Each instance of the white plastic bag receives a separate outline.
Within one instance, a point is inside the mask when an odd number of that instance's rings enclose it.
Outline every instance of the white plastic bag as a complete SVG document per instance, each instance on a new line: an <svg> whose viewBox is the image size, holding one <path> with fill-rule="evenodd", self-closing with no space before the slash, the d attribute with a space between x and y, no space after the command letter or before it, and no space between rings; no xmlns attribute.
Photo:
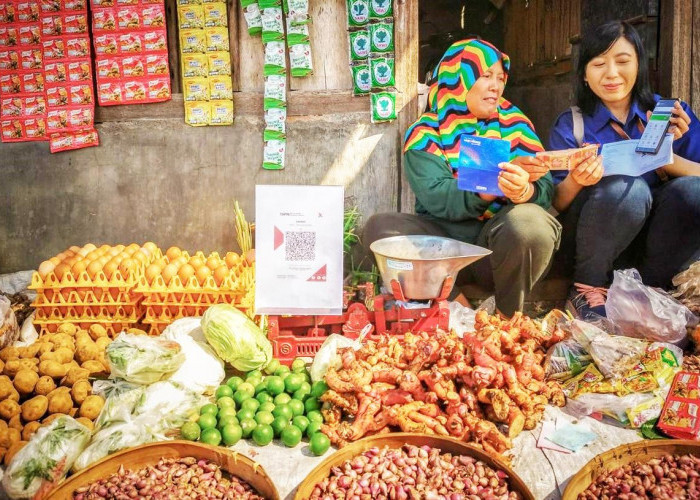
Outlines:
<svg viewBox="0 0 700 500"><path fill-rule="evenodd" d="M14 313L11 307L11 301L3 295L0 295L0 349L12 344L19 338L19 327Z"/></svg>
<svg viewBox="0 0 700 500"><path fill-rule="evenodd" d="M201 329L201 318L180 318L167 327L160 337L175 341L181 346L185 361L176 372L167 379L179 383L191 390L200 394L213 393L221 383L225 376L224 364L209 345L207 344ZM201 338L203 342L198 342L194 338Z"/></svg>
<svg viewBox="0 0 700 500"><path fill-rule="evenodd" d="M358 351L362 346L362 342L365 336L371 332L373 327L370 323L364 327L356 341L339 334L332 334L325 340L316 354L313 362L309 370L312 381L314 382L322 380L330 367L338 369L342 366L341 360L337 353L337 349L350 347Z"/></svg>
<svg viewBox="0 0 700 500"><path fill-rule="evenodd" d="M476 311L455 301L453 301L448 303L449 313L449 330L454 332L458 337L462 338L465 332L473 332L474 330Z"/></svg>
<svg viewBox="0 0 700 500"><path fill-rule="evenodd" d="M176 371L185 362L185 356L181 351L181 347L177 342L157 337L150 337L141 335L129 334L123 332L112 342L106 347L105 354L110 365L111 373L110 378L121 378L129 382L140 384L150 384L166 377Z"/></svg>
<svg viewBox="0 0 700 500"><path fill-rule="evenodd" d="M654 341L667 342L675 344L683 343L687 337L686 325L692 326L697 323L697 319L688 308L664 291L644 285L636 268L619 271L615 271L613 282L608 292L605 308L607 317L621 328L622 335Z"/></svg>

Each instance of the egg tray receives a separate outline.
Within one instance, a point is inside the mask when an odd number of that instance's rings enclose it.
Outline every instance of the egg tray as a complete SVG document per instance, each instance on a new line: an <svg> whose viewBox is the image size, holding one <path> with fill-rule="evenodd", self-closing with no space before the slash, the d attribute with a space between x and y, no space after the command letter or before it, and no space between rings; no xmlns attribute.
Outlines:
<svg viewBox="0 0 700 500"><path fill-rule="evenodd" d="M149 284L144 276L141 277L135 292L143 295L148 298L148 303L157 304L164 304L177 302L197 294L215 296L222 294L232 296L242 296L254 285L255 275L254 266L238 264L237 267L231 268L228 275L218 286L214 280L213 276L209 276L201 285L193 275L184 284L178 275L173 276L167 286L161 275L155 277L153 282Z"/></svg>
<svg viewBox="0 0 700 500"><path fill-rule="evenodd" d="M35 320L88 321L137 321L145 313L140 304L127 304L104 306L106 305L84 304L79 305L46 307L36 308Z"/></svg>
<svg viewBox="0 0 700 500"><path fill-rule="evenodd" d="M125 278L122 274L120 270L115 270L111 277L108 279L102 270L96 273L92 280L85 270L76 279L71 272L66 272L60 280L53 271L47 274L45 279L42 279L38 272L34 272L28 289L40 291L44 291L48 289L55 290L82 288L117 288L127 290L132 288L137 284L143 273L144 265L140 265L137 272L130 272Z"/></svg>
<svg viewBox="0 0 700 500"><path fill-rule="evenodd" d="M34 307L42 307L80 305L103 305L107 306L136 304L141 298L130 290L121 289L117 287L113 287L101 289L91 288L69 289L65 289L58 291L50 289L38 292L35 300L31 305Z"/></svg>

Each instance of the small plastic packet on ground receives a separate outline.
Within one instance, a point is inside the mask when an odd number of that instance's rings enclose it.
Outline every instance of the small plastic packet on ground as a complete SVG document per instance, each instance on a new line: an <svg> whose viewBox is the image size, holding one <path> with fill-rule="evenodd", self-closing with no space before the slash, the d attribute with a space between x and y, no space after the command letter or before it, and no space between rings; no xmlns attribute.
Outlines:
<svg viewBox="0 0 700 500"><path fill-rule="evenodd" d="M378 123L391 121L397 119L396 104L396 91L384 91L382 92L373 92L371 95L371 119L372 123Z"/></svg>
<svg viewBox="0 0 700 500"><path fill-rule="evenodd" d="M125 333L122 333L106 347L105 354L111 370L110 378L121 378L129 382L140 384L149 384L166 377L177 370L183 364L185 357L178 343L173 341L156 337L150 337Z"/></svg>

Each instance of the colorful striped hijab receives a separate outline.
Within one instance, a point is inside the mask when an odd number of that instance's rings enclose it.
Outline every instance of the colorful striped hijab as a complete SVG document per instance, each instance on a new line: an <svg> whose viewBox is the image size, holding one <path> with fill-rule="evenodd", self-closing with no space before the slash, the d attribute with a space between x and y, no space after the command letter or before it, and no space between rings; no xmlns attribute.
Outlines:
<svg viewBox="0 0 700 500"><path fill-rule="evenodd" d="M492 116L487 119L477 119L467 108L465 96L476 80L492 66L500 60L507 75L511 64L508 56L489 43L475 39L467 39L453 44L446 52L433 74L434 81L429 92L430 111L423 114L406 132L404 152L411 150L424 151L443 158L455 169L458 164L460 137L463 134L505 139L511 142L511 159L520 156L531 156L544 149L531 122L518 108L501 97L498 107Z"/></svg>

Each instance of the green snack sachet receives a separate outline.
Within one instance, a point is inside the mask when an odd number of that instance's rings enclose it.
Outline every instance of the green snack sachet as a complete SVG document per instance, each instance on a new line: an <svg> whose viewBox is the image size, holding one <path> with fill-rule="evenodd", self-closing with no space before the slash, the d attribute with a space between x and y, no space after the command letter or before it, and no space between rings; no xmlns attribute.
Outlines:
<svg viewBox="0 0 700 500"><path fill-rule="evenodd" d="M350 28L366 26L369 20L369 0L347 0L348 27Z"/></svg>
<svg viewBox="0 0 700 500"><path fill-rule="evenodd" d="M265 44L264 65L264 76L275 75L286 75L286 67L285 46L284 42L274 41L276 42L270 42Z"/></svg>
<svg viewBox="0 0 700 500"><path fill-rule="evenodd" d="M307 22L299 24L295 24L288 17L286 20L287 34L287 42L288 46L296 44L305 43L309 43L310 39L308 23Z"/></svg>
<svg viewBox="0 0 700 500"><path fill-rule="evenodd" d="M310 75L313 73L313 65L311 51L311 47L309 43L301 43L297 44L289 45L289 55L291 75L294 77L302 77Z"/></svg>
<svg viewBox="0 0 700 500"><path fill-rule="evenodd" d="M361 29L350 33L349 34L350 60L353 61L366 61L370 53L370 45L369 30L365 29Z"/></svg>
<svg viewBox="0 0 700 500"><path fill-rule="evenodd" d="M262 31L262 23L260 9L257 0L241 0L241 6L243 10L248 29L248 33L251 35L259 35Z"/></svg>
<svg viewBox="0 0 700 500"><path fill-rule="evenodd" d="M394 51L394 28L393 23L383 22L385 23L378 23L370 24L369 29L371 45L370 51L374 53L389 53Z"/></svg>
<svg viewBox="0 0 700 500"><path fill-rule="evenodd" d="M286 77L282 75L270 75L265 78L264 91L264 109L278 108L286 106Z"/></svg>
<svg viewBox="0 0 700 500"><path fill-rule="evenodd" d="M379 19L383 19L392 18L393 14L393 9L392 0L370 0L370 13L369 15L371 20Z"/></svg>
<svg viewBox="0 0 700 500"><path fill-rule="evenodd" d="M353 93L355 96L368 94L371 90L372 84L369 64L365 63L361 64L355 64L351 66L353 81Z"/></svg>
<svg viewBox="0 0 700 500"><path fill-rule="evenodd" d="M378 123L391 121L397 119L396 106L396 91L384 91L384 92L371 93L371 119L372 123Z"/></svg>
<svg viewBox="0 0 700 500"><path fill-rule="evenodd" d="M280 140L285 138L286 126L286 108L271 108L264 111L264 116L266 127L264 133L264 141L275 140Z"/></svg>
<svg viewBox="0 0 700 500"><path fill-rule="evenodd" d="M284 169L285 165L286 140L271 140L265 142L263 158L263 168L269 170L279 170Z"/></svg>
<svg viewBox="0 0 700 500"><path fill-rule="evenodd" d="M370 67L372 80L371 83L372 88L386 88L395 86L394 68L395 64L394 57L370 57Z"/></svg>
<svg viewBox="0 0 700 500"><path fill-rule="evenodd" d="M261 10L262 28L262 37L263 43L266 43L274 41L284 41L284 24L283 20L282 9L278 7L272 8L265 8Z"/></svg>

